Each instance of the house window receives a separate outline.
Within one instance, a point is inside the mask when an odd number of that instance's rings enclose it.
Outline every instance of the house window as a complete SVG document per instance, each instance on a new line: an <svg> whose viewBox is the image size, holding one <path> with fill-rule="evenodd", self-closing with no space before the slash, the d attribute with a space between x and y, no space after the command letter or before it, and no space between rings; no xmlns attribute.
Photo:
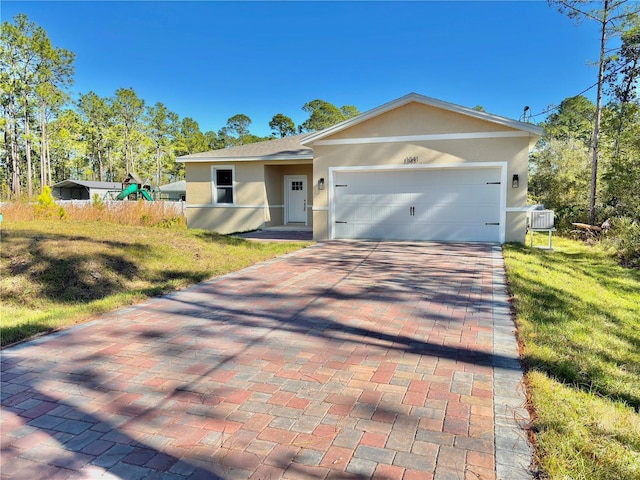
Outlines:
<svg viewBox="0 0 640 480"><path fill-rule="evenodd" d="M215 204L234 204L234 171L233 167L214 167L212 172L213 182L213 199Z"/></svg>

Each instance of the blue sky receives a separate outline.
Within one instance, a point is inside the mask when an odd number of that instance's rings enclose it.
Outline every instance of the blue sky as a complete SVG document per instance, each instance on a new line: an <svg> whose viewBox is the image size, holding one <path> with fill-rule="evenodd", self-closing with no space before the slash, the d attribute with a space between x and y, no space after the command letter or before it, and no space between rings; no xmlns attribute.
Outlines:
<svg viewBox="0 0 640 480"><path fill-rule="evenodd" d="M54 45L76 52L74 94L93 91L102 96L111 96L120 87L131 88L150 105L160 101L181 117L193 117L203 130L219 130L233 114L244 113L252 119L251 132L257 135L269 135L268 121L277 113L289 115L297 125L308 117L300 108L308 101L319 98L340 106L351 103L363 112L411 92L470 107L481 105L490 113L518 119L527 104L535 115L596 83L597 71L593 64L598 54L598 27L591 21L578 25L543 1L399 2L265 2L159 1L123 2L25 1L3 0L0 11L3 22L22 12L46 30ZM594 99L594 89L585 94Z"/></svg>

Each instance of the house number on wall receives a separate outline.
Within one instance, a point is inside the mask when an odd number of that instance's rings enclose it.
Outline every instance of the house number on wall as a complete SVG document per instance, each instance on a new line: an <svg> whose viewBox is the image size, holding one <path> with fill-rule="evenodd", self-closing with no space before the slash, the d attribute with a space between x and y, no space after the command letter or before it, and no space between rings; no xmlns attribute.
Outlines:
<svg viewBox="0 0 640 480"><path fill-rule="evenodd" d="M406 157L404 160L404 164L417 164L418 162L418 157L416 156L412 157Z"/></svg>

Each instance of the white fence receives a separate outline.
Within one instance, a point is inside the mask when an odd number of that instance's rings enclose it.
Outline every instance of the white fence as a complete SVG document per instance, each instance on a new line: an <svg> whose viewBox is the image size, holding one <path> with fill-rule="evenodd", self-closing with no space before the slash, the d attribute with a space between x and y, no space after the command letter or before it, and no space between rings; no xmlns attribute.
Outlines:
<svg viewBox="0 0 640 480"><path fill-rule="evenodd" d="M184 216L185 212L185 201L155 201L151 202L154 208L162 209L164 214L180 215ZM115 211L123 211L135 204L135 202L125 201L118 201L106 200L102 203L108 210ZM56 204L64 207L70 205L83 208L86 207L90 207L94 204L92 200L55 200Z"/></svg>

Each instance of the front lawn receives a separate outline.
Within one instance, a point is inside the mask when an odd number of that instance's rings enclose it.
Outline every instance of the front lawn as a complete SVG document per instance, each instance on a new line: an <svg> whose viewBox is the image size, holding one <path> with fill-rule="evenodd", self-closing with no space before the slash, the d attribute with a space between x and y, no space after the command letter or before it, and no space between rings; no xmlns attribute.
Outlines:
<svg viewBox="0 0 640 480"><path fill-rule="evenodd" d="M537 434L537 452L543 478L562 479L640 479L640 271L621 268L612 256L599 247L561 238L554 238L554 253L517 245L506 245L504 250L509 286L513 297L531 401L536 416L533 427Z"/></svg>
<svg viewBox="0 0 640 480"><path fill-rule="evenodd" d="M1 344L5 346L33 335L78 323L96 315L254 264L304 247L310 243L259 243L199 230L188 230L179 227L167 228L121 225L99 221L83 221L38 220L34 221L6 221L1 224L0 301L1 310L0 325Z"/></svg>

